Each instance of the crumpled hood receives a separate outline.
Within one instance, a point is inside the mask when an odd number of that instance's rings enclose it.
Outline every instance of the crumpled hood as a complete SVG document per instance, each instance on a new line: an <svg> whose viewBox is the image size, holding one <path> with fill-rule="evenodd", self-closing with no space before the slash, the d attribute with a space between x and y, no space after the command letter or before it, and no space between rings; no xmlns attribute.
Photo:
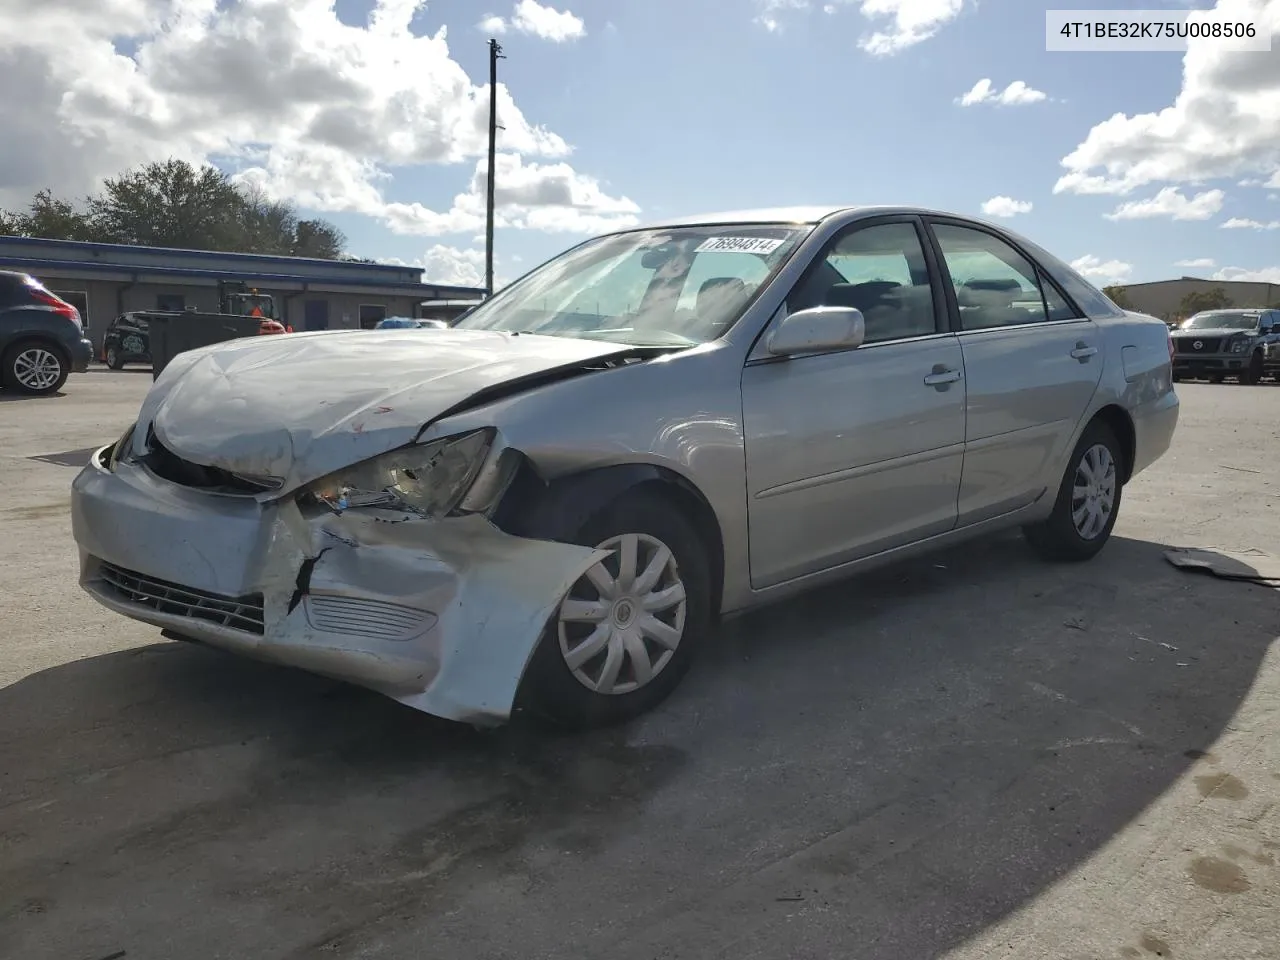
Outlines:
<svg viewBox="0 0 1280 960"><path fill-rule="evenodd" d="M250 476L282 478L281 492L290 491L333 471L411 442L429 422L487 389L609 358L638 353L635 347L577 339L454 329L397 331L335 331L242 339L178 355L158 378L142 407L138 443L149 425L168 450L192 462Z"/></svg>

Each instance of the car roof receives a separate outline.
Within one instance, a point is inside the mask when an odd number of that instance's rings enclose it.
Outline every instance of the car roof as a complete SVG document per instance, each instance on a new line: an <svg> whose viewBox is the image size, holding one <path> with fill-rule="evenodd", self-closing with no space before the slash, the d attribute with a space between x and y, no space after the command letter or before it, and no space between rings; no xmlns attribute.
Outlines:
<svg viewBox="0 0 1280 960"><path fill-rule="evenodd" d="M888 205L842 204L838 205L818 205L759 208L717 212L652 221L624 231L686 226L710 226L746 223L777 223L816 224L833 216L856 213L864 215L921 215L954 218L974 223L995 226L1008 235L1007 229L971 215L915 205Z"/></svg>

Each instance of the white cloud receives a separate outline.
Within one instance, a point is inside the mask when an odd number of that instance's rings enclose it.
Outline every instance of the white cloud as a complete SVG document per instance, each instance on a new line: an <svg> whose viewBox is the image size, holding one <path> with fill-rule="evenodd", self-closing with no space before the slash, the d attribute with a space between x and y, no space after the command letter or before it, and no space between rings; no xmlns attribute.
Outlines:
<svg viewBox="0 0 1280 960"><path fill-rule="evenodd" d="M1001 195L992 198L984 202L981 207L982 212L987 215L1006 218L1031 212L1034 205L1028 201L1019 201L1009 197Z"/></svg>
<svg viewBox="0 0 1280 960"><path fill-rule="evenodd" d="M891 55L930 38L961 13L966 0L856 0L863 16L869 19L889 21L884 28L860 38L859 47L876 56Z"/></svg>
<svg viewBox="0 0 1280 960"><path fill-rule="evenodd" d="M437 244L427 250L422 260L424 282L461 286L483 286L484 280L485 254L483 249L467 249Z"/></svg>
<svg viewBox="0 0 1280 960"><path fill-rule="evenodd" d="M1224 191L1216 189L1202 192L1188 199L1175 187L1164 187L1151 199L1123 202L1112 212L1103 216L1112 221L1165 217L1183 221L1199 221L1208 219L1221 210L1225 197Z"/></svg>
<svg viewBox="0 0 1280 960"><path fill-rule="evenodd" d="M1057 181L1055 192L1124 195L1152 183L1195 183L1220 178L1270 174L1280 187L1280 55L1280 0L1218 0L1215 8L1224 19L1255 23L1272 33L1272 52L1239 52L1210 40L1191 40L1183 62L1182 88L1172 105L1157 112L1133 115L1118 113L1093 127L1083 142L1061 161L1067 172Z"/></svg>
<svg viewBox="0 0 1280 960"><path fill-rule="evenodd" d="M1247 281L1280 284L1280 266L1252 270L1235 267L1225 267L1215 273L1212 279L1223 281Z"/></svg>
<svg viewBox="0 0 1280 960"><path fill-rule="evenodd" d="M209 0L52 0L19 8L16 0L0 0L0 74L22 97L0 97L0 205L21 206L42 186L71 197L94 189L101 178L138 163L175 156L195 161L213 159L278 196L321 211L357 213L380 219L396 230L431 234L475 229L475 197L442 213L390 199L396 172L421 165L472 165L487 152L488 87L474 84L449 51L444 28L431 35L412 34L409 23L426 9L425 0L376 0L367 26L350 26L339 21L333 0L244 0L231 5ZM500 150L514 158L527 194L530 180L545 176L552 187L506 217L513 226L582 230L634 221L635 203L605 194L596 179L579 174L562 161L572 150L561 136L526 119L505 86L499 85Z"/></svg>
<svg viewBox="0 0 1280 960"><path fill-rule="evenodd" d="M1213 268L1216 264L1212 258L1197 258L1193 259L1188 259L1175 262L1174 266L1195 269L1204 269Z"/></svg>
<svg viewBox="0 0 1280 960"><path fill-rule="evenodd" d="M822 11L828 14L836 13L838 6L855 5L863 17L879 28L859 38L858 47L874 56L892 55L933 37L949 22L957 17L966 5L975 0L835 0L823 4ZM757 11L755 21L771 32L781 31L783 24L782 17L786 12L809 9L810 0L754 0Z"/></svg>
<svg viewBox="0 0 1280 960"><path fill-rule="evenodd" d="M1025 105L1046 100L1047 96L1044 92L1034 89L1021 80L1013 81L1001 91L997 92L991 79L983 78L976 82L972 88L955 101L962 106L970 106L990 102L1005 106Z"/></svg>
<svg viewBox="0 0 1280 960"><path fill-rule="evenodd" d="M479 29L487 33L503 34L510 30L538 37L553 42L560 43L579 39L586 35L585 22L568 10L560 11L532 0L518 0L509 19L489 14L480 21Z"/></svg>
<svg viewBox="0 0 1280 960"><path fill-rule="evenodd" d="M757 0L757 14L754 21L770 32L780 32L783 28L783 23L780 17L788 11L803 10L809 7L808 0ZM833 12L834 8L829 5L824 9L829 13Z"/></svg>
<svg viewBox="0 0 1280 960"><path fill-rule="evenodd" d="M1280 229L1280 220L1274 221L1264 222L1249 218L1231 218L1220 225L1224 229L1240 229L1271 230Z"/></svg>
<svg viewBox="0 0 1280 960"><path fill-rule="evenodd" d="M1133 264L1117 260L1102 261L1099 257L1087 254L1071 262L1071 266L1082 275L1090 279L1103 284L1110 284L1123 282L1133 273Z"/></svg>
<svg viewBox="0 0 1280 960"><path fill-rule="evenodd" d="M1269 189L1280 189L1280 169L1279 167L1263 185L1265 187Z"/></svg>

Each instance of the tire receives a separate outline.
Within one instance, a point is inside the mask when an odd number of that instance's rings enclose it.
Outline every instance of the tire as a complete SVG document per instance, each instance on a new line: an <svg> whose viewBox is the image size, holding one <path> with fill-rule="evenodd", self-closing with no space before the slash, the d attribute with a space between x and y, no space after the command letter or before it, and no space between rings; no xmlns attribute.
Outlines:
<svg viewBox="0 0 1280 960"><path fill-rule="evenodd" d="M112 370L120 370L124 368L125 364L115 347L108 347L105 356L105 364Z"/></svg>
<svg viewBox="0 0 1280 960"><path fill-rule="evenodd" d="M1095 420L1085 430L1073 452L1059 488L1052 514L1044 522L1024 528L1024 536L1035 551L1044 559L1059 562L1079 562L1091 559L1103 548L1109 539L1120 508L1123 486L1120 480L1122 449L1114 433L1105 423ZM1073 516L1076 481L1084 478L1082 471L1084 463L1097 465L1100 459L1110 480L1111 500L1110 511L1104 513L1101 526L1092 531L1087 525L1082 530ZM1102 496L1104 503L1107 484L1104 476ZM1105 449L1105 459L1097 452Z"/></svg>
<svg viewBox="0 0 1280 960"><path fill-rule="evenodd" d="M1251 356L1248 367L1241 374L1238 381L1243 385L1257 385L1263 379L1263 370L1264 364L1261 352L1256 352Z"/></svg>
<svg viewBox="0 0 1280 960"><path fill-rule="evenodd" d="M57 393L65 383L69 375L69 363L59 348L49 342L40 340L26 340L13 345L6 351L0 364L0 380L6 388L34 396L45 396Z"/></svg>
<svg viewBox="0 0 1280 960"><path fill-rule="evenodd" d="M636 575L643 573L658 544L666 547L674 563L666 565L649 597L661 590L666 601L679 594L676 584L684 586L682 618L679 601L655 612L668 639L676 629L674 650L632 625L642 613L635 596L622 595L606 615L597 604L610 608L606 594L597 588L589 573L576 583L548 624L526 671L517 703L536 717L573 729L609 726L636 718L657 706L675 689L689 669L712 624L710 570L704 545L694 526L675 505L660 495L641 491L626 494L586 522L571 541L587 546L614 546L620 540L634 536L639 546ZM631 689L638 679L632 645L637 641L653 671L651 679ZM599 683L616 656L615 692L601 692L586 685L590 682ZM618 573L618 552L601 562L610 578ZM576 652L587 659L571 667L568 658ZM587 644L586 638L604 630L605 639ZM563 619L565 613L590 620Z"/></svg>

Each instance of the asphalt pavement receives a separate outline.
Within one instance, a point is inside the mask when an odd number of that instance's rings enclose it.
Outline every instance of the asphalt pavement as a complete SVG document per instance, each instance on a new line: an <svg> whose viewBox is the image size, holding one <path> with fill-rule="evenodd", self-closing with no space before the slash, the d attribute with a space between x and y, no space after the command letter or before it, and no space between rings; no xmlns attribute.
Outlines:
<svg viewBox="0 0 1280 960"><path fill-rule="evenodd" d="M132 418L151 379L148 372L91 370L51 399L0 399L0 954L24 960L204 960L240 958L505 958L921 960L925 959L1275 958L1280 936L1280 590L1177 571L1162 558L1167 545L1280 551L1280 386L1181 384L1182 416L1173 451L1126 489L1114 540L1093 563L1061 568L1036 561L1015 534L895 567L729 623L669 703L631 727L585 736L554 736L522 724L485 733L435 720L353 687L159 638L158 631L105 612L78 590L67 487L93 447L114 439Z"/></svg>

